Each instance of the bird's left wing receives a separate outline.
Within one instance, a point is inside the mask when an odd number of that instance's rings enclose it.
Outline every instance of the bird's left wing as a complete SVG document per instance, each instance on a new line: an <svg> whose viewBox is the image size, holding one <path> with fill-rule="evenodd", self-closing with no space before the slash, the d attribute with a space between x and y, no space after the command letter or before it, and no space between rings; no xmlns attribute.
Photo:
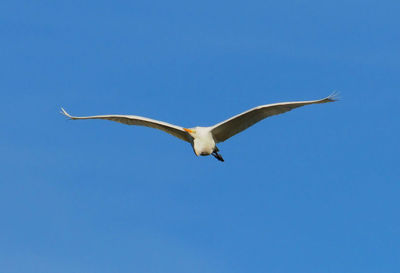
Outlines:
<svg viewBox="0 0 400 273"><path fill-rule="evenodd" d="M174 125L164 122L152 119L139 116L129 115L107 115L85 116L80 117L76 116L72 116L66 112L62 107L61 109L61 113L73 120L84 119L101 119L113 121L129 125L136 125L149 127L161 130L187 142L191 142L191 137L188 133L184 131L182 127Z"/></svg>
<svg viewBox="0 0 400 273"><path fill-rule="evenodd" d="M334 93L324 99L309 101L286 102L264 105L256 107L235 116L215 125L211 127L211 131L215 141L217 142L222 142L231 137L239 133L258 122L266 118L274 115L281 114L296 108L307 105L311 104L315 104L331 102L337 100L337 93Z"/></svg>

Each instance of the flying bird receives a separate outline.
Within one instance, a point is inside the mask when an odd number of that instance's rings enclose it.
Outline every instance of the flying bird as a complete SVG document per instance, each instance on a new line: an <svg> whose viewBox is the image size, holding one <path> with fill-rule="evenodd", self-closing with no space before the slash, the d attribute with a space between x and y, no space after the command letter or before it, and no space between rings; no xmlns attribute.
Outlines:
<svg viewBox="0 0 400 273"><path fill-rule="evenodd" d="M66 112L62 107L60 112L72 120L87 119L102 119L114 121L129 125L136 125L149 127L161 130L191 144L194 152L197 156L203 156L212 155L220 161L224 161L217 148L216 144L224 141L248 128L258 122L268 117L275 115L284 113L296 108L312 104L318 104L332 102L337 100L337 93L334 93L329 96L320 100L285 102L263 105L255 107L210 127L200 127L186 128L160 121L144 117L131 115L107 115L85 116L72 116Z"/></svg>

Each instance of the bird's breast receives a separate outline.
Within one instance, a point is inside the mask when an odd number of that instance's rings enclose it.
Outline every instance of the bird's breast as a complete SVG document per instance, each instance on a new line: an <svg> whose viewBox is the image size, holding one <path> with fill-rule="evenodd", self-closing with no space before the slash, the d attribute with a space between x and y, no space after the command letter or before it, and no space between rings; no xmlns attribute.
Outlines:
<svg viewBox="0 0 400 273"><path fill-rule="evenodd" d="M215 143L212 137L211 136L209 137L199 138L195 138L193 141L193 147L196 154L197 155L209 155L214 151L215 147Z"/></svg>

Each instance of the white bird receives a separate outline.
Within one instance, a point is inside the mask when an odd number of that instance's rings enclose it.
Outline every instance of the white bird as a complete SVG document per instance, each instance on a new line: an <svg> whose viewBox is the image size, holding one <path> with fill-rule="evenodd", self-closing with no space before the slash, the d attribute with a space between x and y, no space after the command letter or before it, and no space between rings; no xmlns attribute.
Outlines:
<svg viewBox="0 0 400 273"><path fill-rule="evenodd" d="M191 144L195 154L199 156L213 155L217 160L224 161L222 157L218 152L219 150L216 145L239 133L258 122L268 117L286 112L299 107L312 104L317 104L337 101L337 93L334 93L324 99L308 101L284 102L258 106L228 119L213 126L207 127L200 127L186 128L160 121L144 117L131 115L115 115L77 116L71 116L61 107L61 113L73 120L84 119L102 119L114 121L129 125L139 125L159 129Z"/></svg>

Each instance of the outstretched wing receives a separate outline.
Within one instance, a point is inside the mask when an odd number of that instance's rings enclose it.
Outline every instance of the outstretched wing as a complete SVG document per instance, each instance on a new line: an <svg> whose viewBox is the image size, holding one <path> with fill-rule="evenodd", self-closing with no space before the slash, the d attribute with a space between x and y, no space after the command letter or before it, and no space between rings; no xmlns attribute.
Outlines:
<svg viewBox="0 0 400 273"><path fill-rule="evenodd" d="M61 113L73 120L84 119L101 119L114 121L125 124L130 125L136 125L149 127L161 130L172 135L181 139L187 142L191 142L191 137L188 133L184 131L182 127L174 125L164 122L155 120L148 118L138 116L130 115L107 115L85 116L80 117L72 116L66 112L62 107L61 109Z"/></svg>
<svg viewBox="0 0 400 273"><path fill-rule="evenodd" d="M319 100L308 101L288 102L278 103L259 106L251 109L226 120L211 127L211 131L216 142L222 142L231 137L239 133L258 122L268 117L275 115L284 113L296 108L307 105L312 104L316 104L323 103L332 102L337 100L337 93L334 93L329 96L323 99Z"/></svg>

